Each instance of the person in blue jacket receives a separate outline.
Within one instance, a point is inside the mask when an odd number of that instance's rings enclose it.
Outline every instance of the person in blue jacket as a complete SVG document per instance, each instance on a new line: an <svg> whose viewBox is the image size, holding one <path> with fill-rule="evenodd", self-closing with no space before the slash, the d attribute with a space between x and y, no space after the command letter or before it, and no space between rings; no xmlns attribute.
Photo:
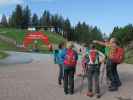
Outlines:
<svg viewBox="0 0 133 100"><path fill-rule="evenodd" d="M65 43L66 42L61 42L63 43L60 43L58 47L59 49L58 50L57 61L56 62L59 66L59 71L58 80L58 84L61 85L63 80L64 72L64 61L66 52Z"/></svg>

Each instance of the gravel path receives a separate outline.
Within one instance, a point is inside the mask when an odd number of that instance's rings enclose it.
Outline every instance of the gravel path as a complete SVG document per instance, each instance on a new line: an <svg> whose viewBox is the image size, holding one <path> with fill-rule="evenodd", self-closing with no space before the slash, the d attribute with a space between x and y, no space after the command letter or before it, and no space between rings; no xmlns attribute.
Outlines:
<svg viewBox="0 0 133 100"><path fill-rule="evenodd" d="M52 60L51 55L43 55L31 54L31 56L28 56L28 57L33 59L31 63L23 64L15 64L1 65L0 63L0 100L96 100L96 98L95 97L91 98L84 96L85 91L86 93L87 87L87 80L84 81L84 83L82 93L80 93L81 85L81 79L80 77L76 77L75 80L75 94L73 95L64 95L62 86L58 86L57 82L58 66L54 64ZM124 64L123 64L119 66L120 79L121 78L123 84L122 87L120 87L119 91L115 92L108 92L107 87L105 83L105 80L103 81L102 90L103 95L101 99L99 100L133 100L133 69L132 65ZM81 71L80 70L79 65L77 68L77 72Z"/></svg>

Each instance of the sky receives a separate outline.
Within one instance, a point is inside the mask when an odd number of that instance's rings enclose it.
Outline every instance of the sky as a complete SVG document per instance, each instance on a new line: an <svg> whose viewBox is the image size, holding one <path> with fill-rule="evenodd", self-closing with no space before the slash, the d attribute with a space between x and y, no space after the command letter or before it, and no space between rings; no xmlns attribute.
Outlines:
<svg viewBox="0 0 133 100"><path fill-rule="evenodd" d="M70 19L71 23L73 26L77 24L80 20L81 22L85 21L88 24L93 26L97 26L102 32L107 34L111 33L114 27L117 26L122 27L128 24L133 24L133 8L132 3L133 5L133 0L0 0L0 19L2 15L2 14L6 14L6 16L10 16L12 12L15 8L17 3L18 4L22 4L24 6L28 5L33 13L37 13L40 17L44 10L49 10L52 14L56 14L56 13L63 16L63 17L68 18Z"/></svg>

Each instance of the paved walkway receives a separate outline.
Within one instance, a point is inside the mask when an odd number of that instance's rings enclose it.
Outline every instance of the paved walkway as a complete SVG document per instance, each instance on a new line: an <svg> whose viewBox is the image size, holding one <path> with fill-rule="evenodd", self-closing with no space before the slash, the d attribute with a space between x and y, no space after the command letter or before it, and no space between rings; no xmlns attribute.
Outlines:
<svg viewBox="0 0 133 100"><path fill-rule="evenodd" d="M5 65L18 64L22 64L31 63L33 61L40 61L44 59L49 55L47 54L43 54L35 53L31 53L17 52L13 52L9 51L11 52L7 52L10 56L7 57L7 58L0 60L0 65ZM51 54L50 56L52 56Z"/></svg>
<svg viewBox="0 0 133 100"><path fill-rule="evenodd" d="M77 77L75 79L75 94L73 95L64 95L62 86L58 86L57 82L58 66L54 64L53 64L51 56L47 55L41 55L44 57L40 58L37 57L40 57L36 55L36 57L32 57L35 59L30 63L26 64L18 64L12 65L14 64L8 65L0 65L0 100L93 100L97 99L94 97L92 99L88 97L84 96L85 91L86 93L87 87L87 82L85 79L82 93L80 93L81 85L81 78ZM122 64L124 65L120 65L119 68L120 77L122 81L123 85L119 90L118 92L108 92L107 90L107 86L105 85L105 81L103 81L102 90L103 95L101 99L99 100L133 100L133 69L132 65ZM80 69L78 66L77 71L80 71Z"/></svg>

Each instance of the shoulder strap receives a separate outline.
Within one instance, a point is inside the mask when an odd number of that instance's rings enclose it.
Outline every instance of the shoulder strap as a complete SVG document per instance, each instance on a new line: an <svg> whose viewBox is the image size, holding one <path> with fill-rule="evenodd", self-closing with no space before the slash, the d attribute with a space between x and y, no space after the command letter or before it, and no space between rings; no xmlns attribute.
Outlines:
<svg viewBox="0 0 133 100"><path fill-rule="evenodd" d="M89 52L89 62L90 64L98 64L99 63L99 53L97 52L97 50L94 51L96 52L96 59L95 59L95 62L92 61L91 57L90 57L90 52ZM91 50L90 50L91 51Z"/></svg>

